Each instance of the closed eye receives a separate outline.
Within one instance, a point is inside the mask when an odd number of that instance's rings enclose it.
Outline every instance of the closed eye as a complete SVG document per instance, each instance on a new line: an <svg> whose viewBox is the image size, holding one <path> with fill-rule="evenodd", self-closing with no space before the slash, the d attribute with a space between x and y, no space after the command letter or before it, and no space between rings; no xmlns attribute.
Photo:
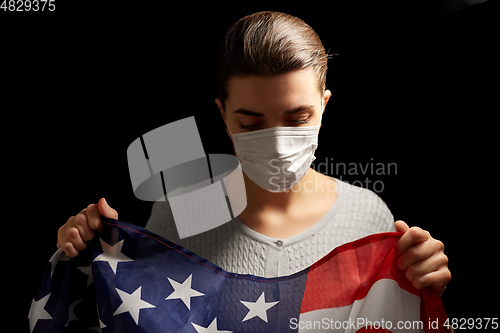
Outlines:
<svg viewBox="0 0 500 333"><path fill-rule="evenodd" d="M260 126L260 124L246 125L241 124L240 127L242 129L253 129L259 126Z"/></svg>
<svg viewBox="0 0 500 333"><path fill-rule="evenodd" d="M289 120L289 122L299 125L302 124L307 124L309 120L309 116L308 118L301 120Z"/></svg>
<svg viewBox="0 0 500 333"><path fill-rule="evenodd" d="M309 120L310 117L305 118L307 119L293 120L288 120L287 122L293 126L297 126L303 124L307 124ZM255 129L262 125L261 123L257 123L257 124L248 125L240 124L240 129L244 129L251 130Z"/></svg>

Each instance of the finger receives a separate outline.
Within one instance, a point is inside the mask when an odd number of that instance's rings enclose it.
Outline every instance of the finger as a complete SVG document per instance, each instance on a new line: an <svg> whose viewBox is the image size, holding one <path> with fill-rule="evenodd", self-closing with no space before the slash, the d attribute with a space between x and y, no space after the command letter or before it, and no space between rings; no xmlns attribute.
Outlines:
<svg viewBox="0 0 500 333"><path fill-rule="evenodd" d="M91 229L93 230L102 231L102 226L101 215L99 211L98 206L97 204L92 204L87 207L86 214L88 220L88 224Z"/></svg>
<svg viewBox="0 0 500 333"><path fill-rule="evenodd" d="M76 216L74 220L74 224L77 229L78 229L80 236L84 242L87 242L93 239L94 235L94 231L90 228L87 215L88 215L88 208L85 213L81 213Z"/></svg>
<svg viewBox="0 0 500 333"><path fill-rule="evenodd" d="M102 199L98 202L99 213L106 217L114 219L118 219L118 215L117 211L110 207L104 198L100 198Z"/></svg>
<svg viewBox="0 0 500 333"><path fill-rule="evenodd" d="M80 251L86 248L86 242L84 242L81 236L79 231L76 226L68 226L66 232L67 235L69 240L72 244L76 250Z"/></svg>
<svg viewBox="0 0 500 333"><path fill-rule="evenodd" d="M439 291L442 291L451 279L451 273L447 267L442 267L442 268L415 279L411 282L415 288L420 289L426 287L433 287Z"/></svg>
<svg viewBox="0 0 500 333"><path fill-rule="evenodd" d="M62 246L63 250L68 257L73 258L77 256L79 252L79 251L75 249L75 248L71 242L66 242L62 244Z"/></svg>
<svg viewBox="0 0 500 333"><path fill-rule="evenodd" d="M411 282L418 278L430 273L436 271L442 267L447 267L448 263L448 257L444 253L440 253L431 256L428 258L415 263L409 266L406 270L405 275L408 279Z"/></svg>
<svg viewBox="0 0 500 333"><path fill-rule="evenodd" d="M73 216L69 218L67 222L58 229L57 243L57 247L60 248L61 248L64 243L69 241L67 236L66 233L66 229L69 222L71 220L75 217Z"/></svg>
<svg viewBox="0 0 500 333"><path fill-rule="evenodd" d="M425 242L430 237L430 233L418 227L412 227L405 232L398 241L396 245L396 254L399 256L403 254L412 246L417 243Z"/></svg>
<svg viewBox="0 0 500 333"><path fill-rule="evenodd" d="M434 243L429 241L424 242L415 244L406 250L397 260L397 265L400 269L405 270L411 265L418 262L428 258L438 251Z"/></svg>
<svg viewBox="0 0 500 333"><path fill-rule="evenodd" d="M64 225L59 228L58 233L58 240L57 244L58 248L62 247L62 246L65 242L69 242L69 239L67 234L67 230L69 226L74 226L74 221L75 216L71 216Z"/></svg>
<svg viewBox="0 0 500 333"><path fill-rule="evenodd" d="M399 220L395 222L396 233L397 232L406 232L409 228L409 226L403 221Z"/></svg>

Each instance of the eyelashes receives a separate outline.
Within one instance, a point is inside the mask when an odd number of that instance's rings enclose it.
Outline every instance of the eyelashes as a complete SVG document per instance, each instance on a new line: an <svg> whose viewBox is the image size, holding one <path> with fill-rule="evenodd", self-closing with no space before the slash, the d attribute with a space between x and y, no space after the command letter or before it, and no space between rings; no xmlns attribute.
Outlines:
<svg viewBox="0 0 500 333"><path fill-rule="evenodd" d="M310 117L307 118L303 120L289 120L288 122L293 124L295 124L291 126L295 126L308 123ZM260 126L262 124L258 123L260 124L246 125L240 124L240 129L254 129Z"/></svg>
<svg viewBox="0 0 500 333"><path fill-rule="evenodd" d="M292 122L299 124L304 124L308 123L309 119L309 117L303 120L292 120Z"/></svg>
<svg viewBox="0 0 500 333"><path fill-rule="evenodd" d="M258 126L259 126L259 124L253 125L245 125L241 124L240 129L252 129Z"/></svg>

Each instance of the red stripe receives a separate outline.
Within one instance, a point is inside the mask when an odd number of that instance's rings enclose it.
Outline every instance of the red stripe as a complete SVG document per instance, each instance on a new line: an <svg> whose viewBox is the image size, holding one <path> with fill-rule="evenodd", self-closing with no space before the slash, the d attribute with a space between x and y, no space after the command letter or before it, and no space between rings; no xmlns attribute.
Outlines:
<svg viewBox="0 0 500 333"><path fill-rule="evenodd" d="M300 312L303 313L314 310L344 306L351 304L356 300L364 299L372 285L378 280L387 278L395 280L401 288L415 295L420 296L420 292L406 278L403 271L396 266L395 245L403 233L394 232L371 235L347 244L338 247L310 267L307 279Z"/></svg>
<svg viewBox="0 0 500 333"><path fill-rule="evenodd" d="M437 332L450 332L449 327L447 328L443 326L447 318L448 318L440 298L436 289L432 288L422 288L422 298L424 299L421 303L421 318L424 324L424 330L426 333Z"/></svg>

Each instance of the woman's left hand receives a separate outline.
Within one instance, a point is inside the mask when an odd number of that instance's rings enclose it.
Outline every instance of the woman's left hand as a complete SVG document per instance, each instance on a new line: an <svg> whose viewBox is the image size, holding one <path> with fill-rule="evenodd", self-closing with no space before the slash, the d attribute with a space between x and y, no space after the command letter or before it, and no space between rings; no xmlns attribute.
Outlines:
<svg viewBox="0 0 500 333"><path fill-rule="evenodd" d="M404 233L396 244L396 253L398 256L397 264L399 268L405 271L405 275L415 288L420 289L426 287L434 287L441 295L451 278L451 274L448 268L448 258L444 253L444 243L431 237L430 233L418 227L410 227L403 221L395 222L396 231Z"/></svg>

